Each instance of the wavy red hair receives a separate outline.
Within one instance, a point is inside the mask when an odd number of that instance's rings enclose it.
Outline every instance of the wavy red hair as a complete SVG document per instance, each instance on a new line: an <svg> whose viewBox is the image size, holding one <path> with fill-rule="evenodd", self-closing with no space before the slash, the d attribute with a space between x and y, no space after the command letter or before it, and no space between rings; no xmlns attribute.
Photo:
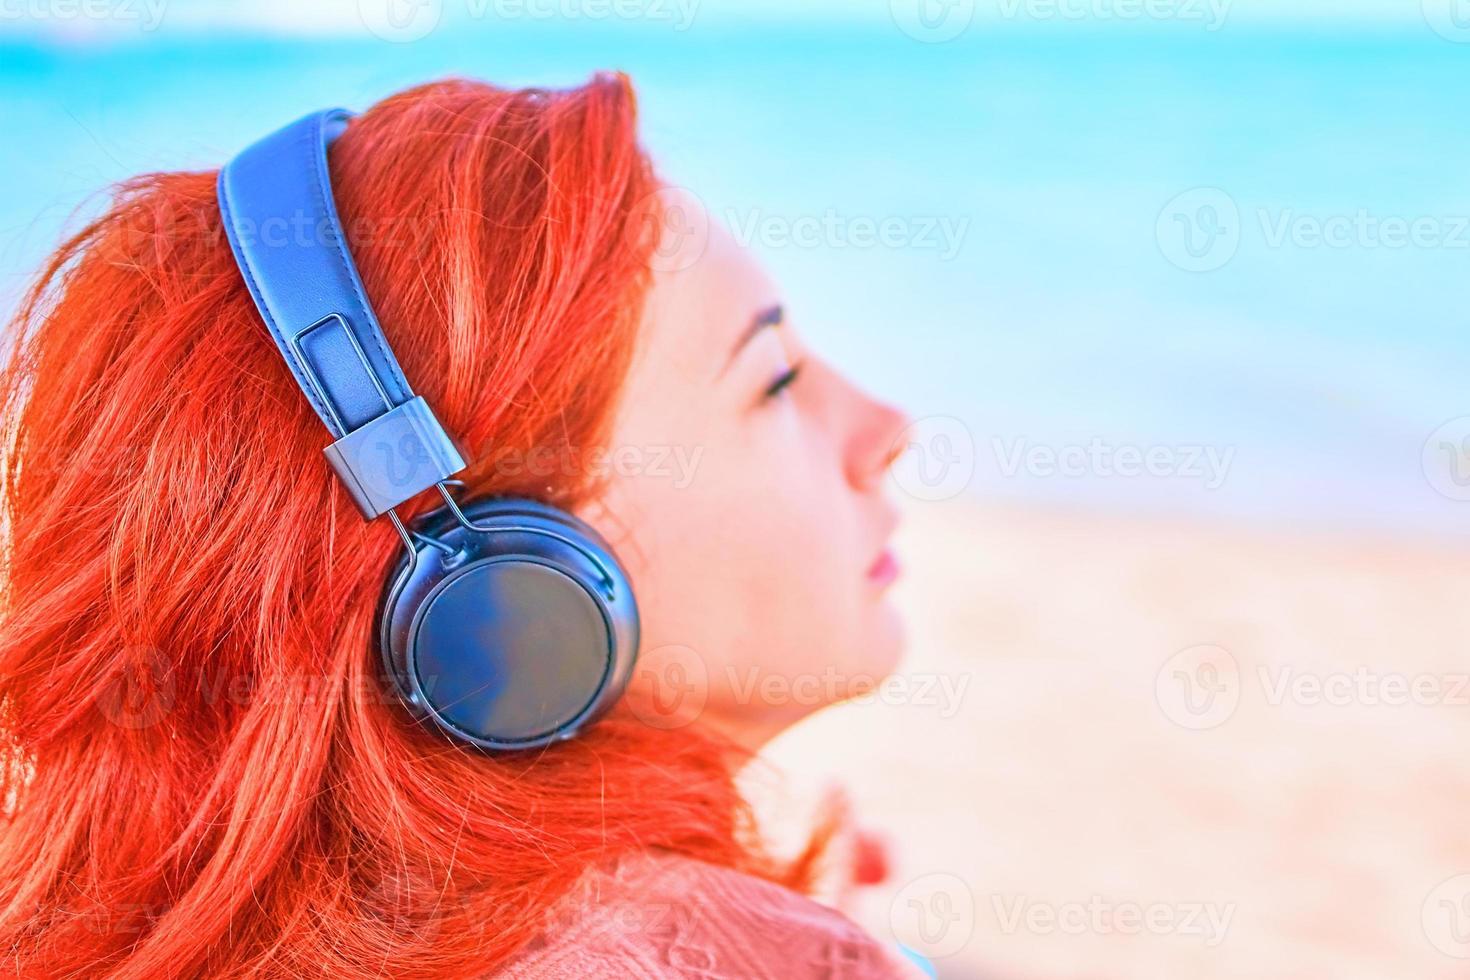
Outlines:
<svg viewBox="0 0 1470 980"><path fill-rule="evenodd" d="M382 576L401 541L387 522L364 523L321 457L327 436L272 345L231 257L216 208L214 171L141 175L116 187L110 205L52 256L18 312L0 383L5 574L0 626L0 732L4 737L0 952L23 977L468 977L485 975L551 922L551 910L586 866L634 849L663 848L809 889L820 840L789 864L771 858L733 781L740 752L697 725L668 731L643 724L624 705L580 739L527 755L489 757L450 745L408 720L379 675L369 633ZM590 470L499 466L506 456L575 458L606 440L634 345L648 274L657 179L635 136L635 96L623 75L601 75L574 90L506 90L456 78L397 93L359 115L330 151L338 204L360 272L407 376L476 459L462 475L471 493L516 493L568 507L598 492Z"/></svg>

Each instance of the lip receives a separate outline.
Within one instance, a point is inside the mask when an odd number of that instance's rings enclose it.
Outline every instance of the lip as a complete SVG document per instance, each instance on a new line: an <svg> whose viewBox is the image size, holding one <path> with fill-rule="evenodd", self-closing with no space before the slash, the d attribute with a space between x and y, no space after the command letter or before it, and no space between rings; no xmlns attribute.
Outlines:
<svg viewBox="0 0 1470 980"><path fill-rule="evenodd" d="M868 580L880 586L886 586L897 578L901 570L898 562L891 549L885 549L868 569L866 575Z"/></svg>

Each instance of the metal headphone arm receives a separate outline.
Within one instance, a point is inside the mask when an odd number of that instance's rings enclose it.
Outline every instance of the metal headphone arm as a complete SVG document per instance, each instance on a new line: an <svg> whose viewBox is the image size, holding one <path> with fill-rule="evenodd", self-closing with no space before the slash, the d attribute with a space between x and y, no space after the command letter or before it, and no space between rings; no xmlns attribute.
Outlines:
<svg viewBox="0 0 1470 980"><path fill-rule="evenodd" d="M603 560L575 538L530 525L477 525L468 519L448 489L448 485L465 486L464 481L459 479L445 479L437 482L435 486L459 525L470 531L481 533L495 533L509 531L538 534L558 540L578 551L592 563L601 574L605 593L610 599L615 597L615 577ZM418 541L450 554L457 553L451 547L427 535L407 529L393 507L386 511L401 538L408 553L410 565L417 561L418 550L414 542Z"/></svg>

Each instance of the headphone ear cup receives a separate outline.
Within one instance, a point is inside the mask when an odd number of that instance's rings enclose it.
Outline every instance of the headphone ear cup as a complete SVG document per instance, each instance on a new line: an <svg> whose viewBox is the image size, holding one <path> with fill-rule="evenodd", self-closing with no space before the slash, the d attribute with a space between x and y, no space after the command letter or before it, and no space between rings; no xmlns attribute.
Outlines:
<svg viewBox="0 0 1470 980"><path fill-rule="evenodd" d="M404 555L389 575L379 606L377 634L385 665L410 709L455 739L489 750L532 748L573 736L607 711L622 694L637 656L640 623L631 584L608 543L583 521L562 510L522 498L486 498L460 507L471 526L467 528L447 506L426 516L418 532L439 544L419 542L411 555Z"/></svg>

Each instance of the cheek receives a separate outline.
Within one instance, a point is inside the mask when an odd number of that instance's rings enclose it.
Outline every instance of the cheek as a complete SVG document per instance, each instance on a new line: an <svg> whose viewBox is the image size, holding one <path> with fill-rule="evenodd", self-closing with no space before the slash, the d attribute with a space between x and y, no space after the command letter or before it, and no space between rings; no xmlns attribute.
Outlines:
<svg viewBox="0 0 1470 980"><path fill-rule="evenodd" d="M639 675L661 676L662 664L670 658L704 690L710 708L729 714L763 713L796 716L848 695L850 682L886 672L889 657L875 641L887 635L862 576L867 542L858 523L858 507L831 461L801 442L765 447L757 458L738 452L705 452L691 481L672 481L633 476L614 485L607 499L614 526L625 527L624 543L616 547L636 586L644 634Z"/></svg>
<svg viewBox="0 0 1470 980"><path fill-rule="evenodd" d="M812 507L803 495L775 497L759 493L710 494L691 488L647 498L646 516L631 533L636 542L628 563L637 583L649 630L672 642L691 643L698 639L722 656L739 657L741 648L771 646L794 634L804 642L811 638L805 620L819 620L831 612L828 565L834 563L833 537L841 538L830 507Z"/></svg>
<svg viewBox="0 0 1470 980"><path fill-rule="evenodd" d="M773 469L768 484L725 499L706 527L696 531L708 545L709 563L703 574L716 585L694 584L708 622L729 643L720 645L719 667L749 684L751 678L785 681L850 673L866 661L861 547L852 502L810 455Z"/></svg>
<svg viewBox="0 0 1470 980"><path fill-rule="evenodd" d="M696 481L682 488L646 483L625 485L609 498L627 529L627 545L617 549L636 585L646 649L670 645L696 650L714 679L730 680L792 667L805 673L831 661L848 642L841 632L852 620L857 580L842 503L807 483L810 474L785 469L785 478L751 480L749 474L719 473L708 457Z"/></svg>

